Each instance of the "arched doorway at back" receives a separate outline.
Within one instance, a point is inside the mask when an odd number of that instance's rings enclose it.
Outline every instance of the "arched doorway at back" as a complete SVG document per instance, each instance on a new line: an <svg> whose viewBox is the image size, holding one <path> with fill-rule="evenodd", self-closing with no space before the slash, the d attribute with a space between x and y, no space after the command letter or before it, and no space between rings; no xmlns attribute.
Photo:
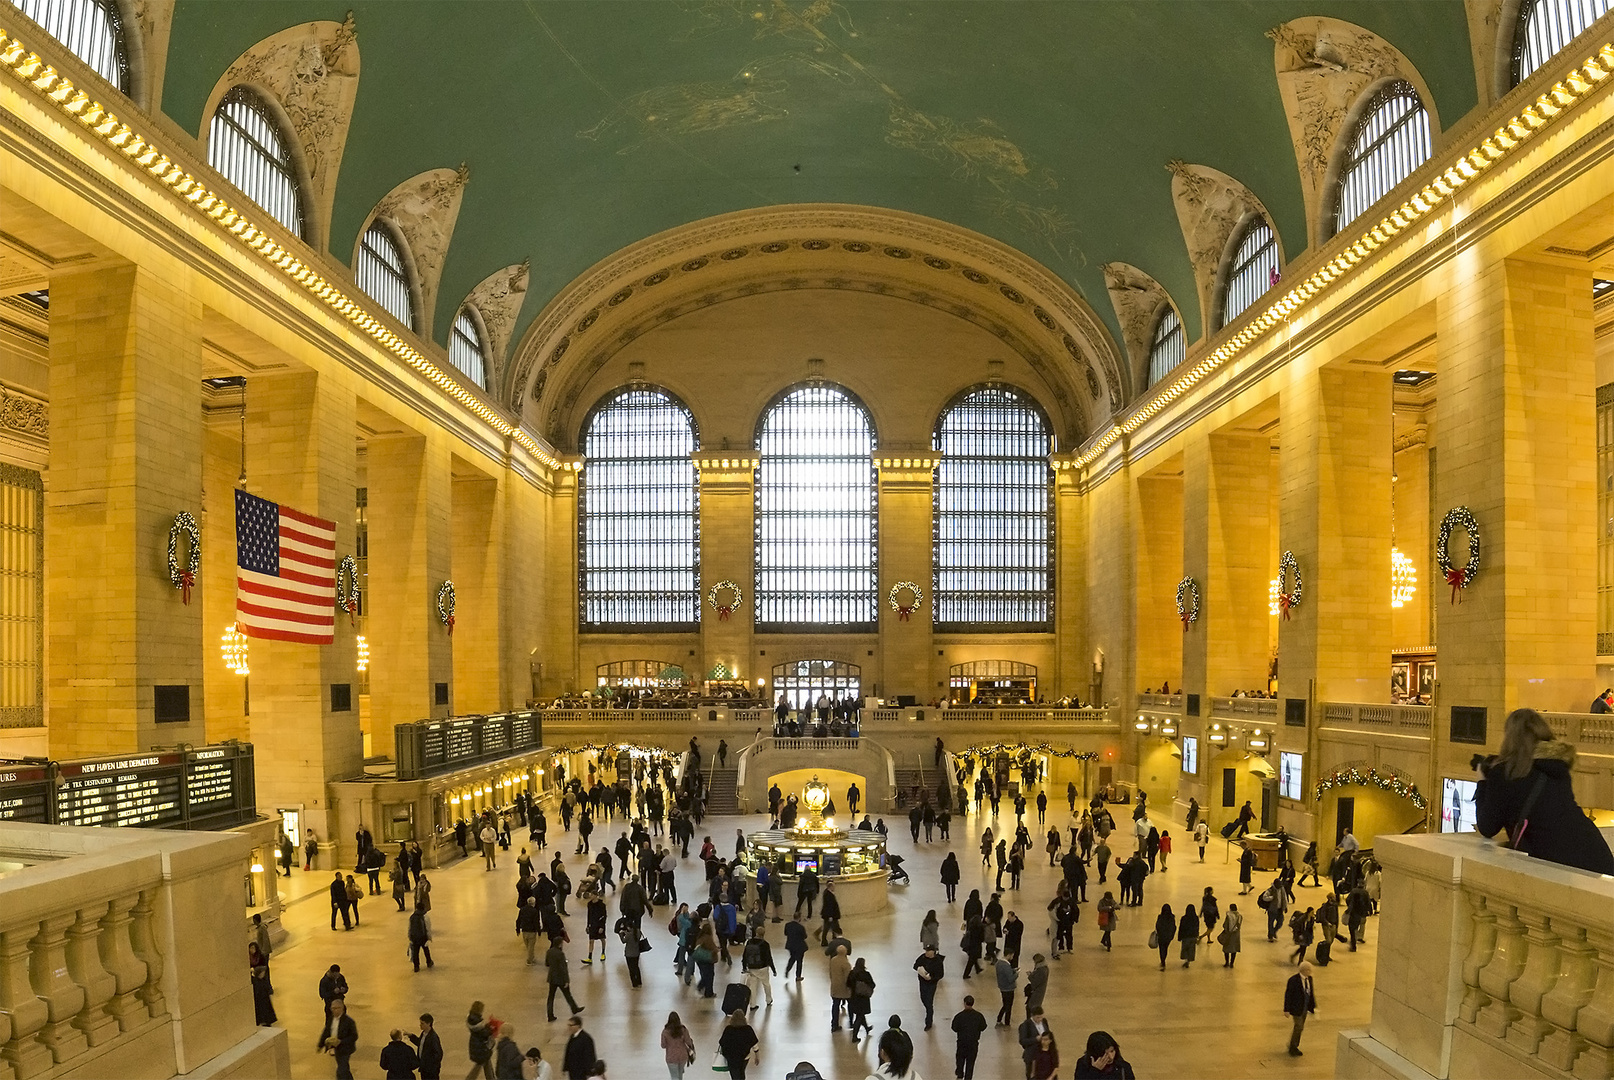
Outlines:
<svg viewBox="0 0 1614 1080"><path fill-rule="evenodd" d="M859 665L828 659L804 659L774 665L772 682L774 701L782 693L793 710L814 705L822 695L832 700L857 700L861 693L861 669Z"/></svg>
<svg viewBox="0 0 1614 1080"><path fill-rule="evenodd" d="M950 671L950 701L955 704L969 704L1016 705L1037 701L1037 666L1025 663L1006 660L980 660L952 665Z"/></svg>
<svg viewBox="0 0 1614 1080"><path fill-rule="evenodd" d="M1170 814L1177 797L1181 766L1182 751L1174 740L1156 736L1140 738L1137 784L1139 790L1146 794L1148 807L1156 814Z"/></svg>
<svg viewBox="0 0 1614 1080"><path fill-rule="evenodd" d="M1319 847L1325 867L1345 829L1350 828L1362 848L1372 848L1374 837L1420 831L1429 818L1427 802L1415 783L1400 770L1388 765L1375 765L1363 760L1343 763L1321 778L1314 793L1319 803Z"/></svg>
<svg viewBox="0 0 1614 1080"><path fill-rule="evenodd" d="M1277 794L1276 790L1277 772L1265 757L1237 747L1227 747L1216 753L1210 761L1208 773L1209 805L1206 809L1210 826L1215 833L1229 822L1236 821L1244 804L1248 802L1255 815L1251 831L1269 831L1275 823Z"/></svg>

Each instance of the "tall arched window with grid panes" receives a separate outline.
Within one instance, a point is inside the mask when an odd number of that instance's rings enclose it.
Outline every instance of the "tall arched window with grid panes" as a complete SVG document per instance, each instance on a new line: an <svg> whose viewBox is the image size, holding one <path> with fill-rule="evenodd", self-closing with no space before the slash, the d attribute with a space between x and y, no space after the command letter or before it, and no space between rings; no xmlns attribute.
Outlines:
<svg viewBox="0 0 1614 1080"><path fill-rule="evenodd" d="M371 223L362 237L356 257L355 278L360 288L403 325L415 330L416 324L409 273L403 252L403 242L388 225L378 220Z"/></svg>
<svg viewBox="0 0 1614 1080"><path fill-rule="evenodd" d="M1279 255L1276 235L1264 217L1254 214L1230 244L1232 250L1223 284L1220 325L1224 326L1234 321L1278 281Z"/></svg>
<svg viewBox="0 0 1614 1080"><path fill-rule="evenodd" d="M1162 311L1157 319L1152 336L1147 368L1148 384L1152 386L1161 380L1185 358L1185 335L1181 322L1174 309L1168 304Z"/></svg>
<svg viewBox="0 0 1614 1080"><path fill-rule="evenodd" d="M1367 103L1350 137L1339 172L1339 182L1335 201L1334 228L1336 232L1357 219L1425 162L1433 151L1428 113L1416 89L1406 80L1395 80L1378 89Z"/></svg>
<svg viewBox="0 0 1614 1080"><path fill-rule="evenodd" d="M831 384L797 386L783 393L765 410L757 429L758 468L755 486L755 560L756 626L758 630L873 631L877 617L875 429L867 409L849 391Z"/></svg>
<svg viewBox="0 0 1614 1080"><path fill-rule="evenodd" d="M451 363L478 386L484 389L488 389L486 349L479 319L472 308L463 306L457 315L451 329L448 352Z"/></svg>
<svg viewBox="0 0 1614 1080"><path fill-rule="evenodd" d="M124 94L130 93L128 55L123 22L116 0L10 0L14 6L39 25L76 56Z"/></svg>
<svg viewBox="0 0 1614 1080"><path fill-rule="evenodd" d="M244 86L235 86L220 101L209 128L208 163L269 215L300 237L305 237L303 206L296 171L289 148L290 140L266 102L254 91Z"/></svg>
<svg viewBox="0 0 1614 1080"><path fill-rule="evenodd" d="M1598 19L1614 10L1614 0L1521 0L1515 26L1511 76L1514 86L1527 78L1587 29Z"/></svg>
<svg viewBox="0 0 1614 1080"><path fill-rule="evenodd" d="M692 456L699 447L698 429L688 408L670 392L654 386L636 385L614 391L599 403L584 422L580 443L584 460L579 491L579 620L584 632L694 630L699 620L699 490Z"/></svg>
<svg viewBox="0 0 1614 1080"><path fill-rule="evenodd" d="M934 484L933 621L938 631L1034 632L1051 630L1053 607L1051 452L1054 447L1045 415L1029 395L1011 386L993 385L966 390L941 413L932 443L941 456Z"/></svg>

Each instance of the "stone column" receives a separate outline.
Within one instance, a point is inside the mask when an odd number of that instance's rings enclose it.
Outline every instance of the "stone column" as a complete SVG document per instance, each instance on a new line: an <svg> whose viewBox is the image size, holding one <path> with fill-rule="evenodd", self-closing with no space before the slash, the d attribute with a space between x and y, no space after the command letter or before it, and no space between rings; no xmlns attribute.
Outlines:
<svg viewBox="0 0 1614 1080"><path fill-rule="evenodd" d="M755 590L754 480L759 461L752 451L702 451L694 455L700 486L701 580L700 584L701 622L699 654L689 676L697 682L719 662L753 681L759 678L769 678L769 701L773 698L770 657L753 659L753 629L757 612ZM743 590L745 602L725 620L706 600L713 586L723 580L733 581ZM579 672L580 676L592 682L593 672Z"/></svg>
<svg viewBox="0 0 1614 1080"><path fill-rule="evenodd" d="M1452 706L1487 707L1487 743L1498 746L1506 712L1522 706L1554 711L1581 711L1601 684L1594 684L1596 571L1595 410L1594 335L1590 284L1586 270L1503 259L1465 275L1437 305L1440 398L1435 440L1434 530L1451 507L1467 506L1483 532L1480 574L1452 605L1450 588L1434 570L1430 575L1438 629L1440 706L1434 725L1444 771L1458 776L1476 745L1446 746ZM1455 563L1466 558L1466 542L1454 537L1450 553Z"/></svg>
<svg viewBox="0 0 1614 1080"><path fill-rule="evenodd" d="M942 455L932 450L906 454L899 451L883 451L875 457L878 471L878 585L880 688L881 696L913 695L921 705L946 690L937 687L931 675L934 655L933 638L934 597L932 588L934 475ZM887 600L894 586L904 581L916 584L923 592L925 601L904 620Z"/></svg>
<svg viewBox="0 0 1614 1080"><path fill-rule="evenodd" d="M1374 703L1388 701L1392 623L1389 603L1392 406L1391 373L1330 368L1297 374L1281 393L1280 547L1295 554L1303 585L1301 601L1279 625L1280 730L1288 699L1312 699ZM1304 750L1303 737L1286 748Z"/></svg>
<svg viewBox="0 0 1614 1080"><path fill-rule="evenodd" d="M1174 689L1181 688L1184 635L1172 598L1183 574L1184 558L1183 480L1179 470L1171 470L1167 474L1143 476L1137 483L1140 526L1136 551L1137 563L1136 623L1137 629L1137 675L1142 685L1125 689L1135 691L1147 686L1157 689L1164 680Z"/></svg>
<svg viewBox="0 0 1614 1080"><path fill-rule="evenodd" d="M60 758L132 751L156 744L205 743L202 608L197 591L187 607L169 581L166 556L169 531L176 513L202 511L201 307L185 281L173 281L127 265L51 276L50 466L45 488L47 653L50 752ZM189 722L155 725L156 685L189 686ZM216 533L202 536L203 547L228 541Z"/></svg>
<svg viewBox="0 0 1614 1080"><path fill-rule="evenodd" d="M1268 557L1270 521L1270 439L1265 434L1216 433L1189 441L1184 451L1183 510L1183 572L1197 581L1201 597L1200 616L1185 633L1177 623L1183 642L1183 684L1186 692L1201 694L1201 714L1208 715L1210 697L1265 686L1269 665ZM1176 615L1174 586L1165 600Z"/></svg>
<svg viewBox="0 0 1614 1080"><path fill-rule="evenodd" d="M394 751L393 726L398 723L453 715L453 638L438 616L437 597L442 583L452 578L451 541L452 492L450 453L435 439L413 434L370 437L368 441L367 466L369 561L369 606L372 753L390 756ZM437 687L448 688L447 702L437 703Z"/></svg>
<svg viewBox="0 0 1614 1080"><path fill-rule="evenodd" d="M1052 454L1049 459L1053 474L1055 627L1056 641L1054 670L1039 673L1039 695L1055 699L1070 693L1088 701L1092 674L1086 629L1088 602L1085 564L1088 532L1085 501L1080 488L1081 473L1075 468L1071 454ZM938 677L947 678L951 672L944 672Z"/></svg>
<svg viewBox="0 0 1614 1080"><path fill-rule="evenodd" d="M308 824L327 842L337 837L340 823L330 819L325 784L362 772L363 747L358 708L355 631L346 613L337 611L333 644L324 646L259 639L249 641L249 722L256 758L259 807L303 805ZM304 371L250 379L246 388L247 489L251 494L336 523L336 559L355 553L355 398L352 391L326 376ZM234 545L234 494L233 489L209 493L220 532ZM349 687L349 708L334 712L332 686Z"/></svg>
<svg viewBox="0 0 1614 1080"><path fill-rule="evenodd" d="M499 481L457 460L452 487L452 532L454 580L459 603L454 636L453 663L456 712L463 713L490 713L513 707L511 687L505 679L502 605L505 556L503 545L504 494ZM523 703L529 693L524 682L520 692Z"/></svg>

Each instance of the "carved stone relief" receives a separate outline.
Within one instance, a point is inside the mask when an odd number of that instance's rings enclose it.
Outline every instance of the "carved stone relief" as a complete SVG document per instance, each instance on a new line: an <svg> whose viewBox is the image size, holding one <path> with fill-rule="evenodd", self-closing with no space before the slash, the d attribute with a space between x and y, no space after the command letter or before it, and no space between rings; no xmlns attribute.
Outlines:
<svg viewBox="0 0 1614 1080"><path fill-rule="evenodd" d="M1263 205L1247 187L1224 173L1206 166L1171 161L1166 168L1173 174L1172 193L1179 222L1194 272L1201 313L1201 336L1208 335L1217 325L1219 315L1216 294L1221 262L1235 230L1251 213L1260 213L1271 225L1271 219ZM1283 246L1280 239L1280 267Z"/></svg>
<svg viewBox="0 0 1614 1080"><path fill-rule="evenodd" d="M1509 74L1500 51L1503 36L1511 37L1511 31L1505 36L1501 30L1505 10L1516 18L1519 0L1464 0L1480 110L1487 108L1505 92ZM1510 18L1508 26L1514 25Z"/></svg>
<svg viewBox="0 0 1614 1080"><path fill-rule="evenodd" d="M1417 89L1430 113L1432 131L1438 132L1439 125L1432 95L1410 62L1402 53L1372 32L1350 23L1324 17L1307 17L1286 22L1267 33L1275 44L1275 67L1297 159L1307 213L1309 243L1321 242L1327 181L1351 110L1362 93L1389 79L1404 78Z"/></svg>
<svg viewBox="0 0 1614 1080"><path fill-rule="evenodd" d="M309 201L313 210L308 239L317 248L325 247L340 165L355 101L360 67L355 27L351 11L344 23L312 22L286 29L254 45L228 68L210 97L202 122L204 140L216 105L232 86L246 84L273 97L284 110L294 129L309 183Z"/></svg>
<svg viewBox="0 0 1614 1080"><path fill-rule="evenodd" d="M480 315L487 338L484 344L489 371L488 386L503 387L506 398L520 411L520 388L506 385L505 378L507 352L513 330L526 295L529 270L529 261L500 268L481 282L466 297L466 303L475 308Z"/></svg>
<svg viewBox="0 0 1614 1080"><path fill-rule="evenodd" d="M155 104L160 102L175 0L124 0L120 11L132 33L126 33L131 70L131 89L137 103L149 112L156 112Z"/></svg>
<svg viewBox="0 0 1614 1080"><path fill-rule="evenodd" d="M44 402L0 386L0 429L43 440L48 440L49 434L48 405Z"/></svg>
<svg viewBox="0 0 1614 1080"><path fill-rule="evenodd" d="M1132 386L1146 387L1148 358L1156 322L1162 305L1170 303L1170 297L1164 288L1148 274L1129 264L1114 261L1102 267L1108 292L1122 331L1123 342L1133 374Z"/></svg>
<svg viewBox="0 0 1614 1080"><path fill-rule="evenodd" d="M469 171L463 163L458 170L444 168L424 172L398 185L377 204L371 218L386 219L402 233L413 259L421 293L420 332L423 337L432 337L432 325L442 268L449 248Z"/></svg>

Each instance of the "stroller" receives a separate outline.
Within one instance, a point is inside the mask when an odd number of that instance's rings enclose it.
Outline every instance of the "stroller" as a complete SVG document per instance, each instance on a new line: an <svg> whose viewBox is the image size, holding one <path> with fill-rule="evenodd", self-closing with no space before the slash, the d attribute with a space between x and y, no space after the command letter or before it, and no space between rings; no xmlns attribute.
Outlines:
<svg viewBox="0 0 1614 1080"><path fill-rule="evenodd" d="M895 854L888 853L886 857L888 872L888 882L893 883L911 884L911 877L903 867L904 858Z"/></svg>

